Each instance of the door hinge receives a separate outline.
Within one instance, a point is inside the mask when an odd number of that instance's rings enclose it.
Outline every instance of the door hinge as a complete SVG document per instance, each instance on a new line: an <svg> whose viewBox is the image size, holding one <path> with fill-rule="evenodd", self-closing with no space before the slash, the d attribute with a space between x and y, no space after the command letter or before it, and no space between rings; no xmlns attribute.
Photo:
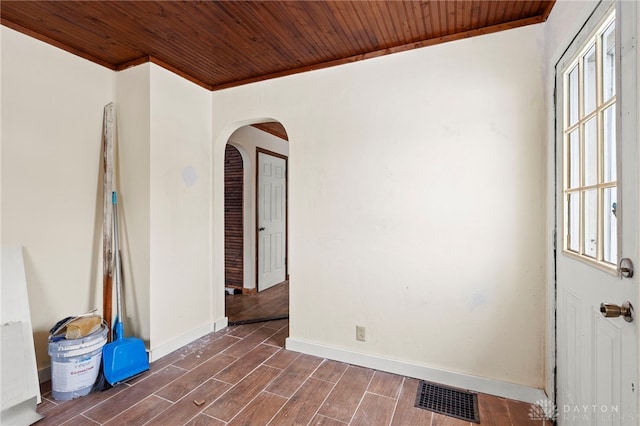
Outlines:
<svg viewBox="0 0 640 426"><path fill-rule="evenodd" d="M557 250L557 230L554 229L553 232L553 237L552 235L553 243L553 249L556 250Z"/></svg>

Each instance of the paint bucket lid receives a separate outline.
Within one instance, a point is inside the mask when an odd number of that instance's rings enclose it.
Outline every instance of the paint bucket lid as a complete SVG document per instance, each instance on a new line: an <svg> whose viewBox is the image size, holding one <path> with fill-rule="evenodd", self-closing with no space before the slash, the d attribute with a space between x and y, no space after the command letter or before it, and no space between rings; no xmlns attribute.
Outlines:
<svg viewBox="0 0 640 426"><path fill-rule="evenodd" d="M85 354L101 348L107 343L107 339L108 329L104 321L99 329L92 333L79 339L68 339L49 336L49 344L48 351L49 355L54 356L67 358Z"/></svg>

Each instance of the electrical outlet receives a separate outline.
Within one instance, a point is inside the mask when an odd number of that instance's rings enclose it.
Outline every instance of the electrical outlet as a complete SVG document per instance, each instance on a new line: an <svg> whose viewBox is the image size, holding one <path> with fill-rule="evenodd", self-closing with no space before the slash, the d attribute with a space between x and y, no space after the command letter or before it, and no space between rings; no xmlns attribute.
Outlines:
<svg viewBox="0 0 640 426"><path fill-rule="evenodd" d="M366 341L366 328L363 326L356 326L356 340L361 341Z"/></svg>

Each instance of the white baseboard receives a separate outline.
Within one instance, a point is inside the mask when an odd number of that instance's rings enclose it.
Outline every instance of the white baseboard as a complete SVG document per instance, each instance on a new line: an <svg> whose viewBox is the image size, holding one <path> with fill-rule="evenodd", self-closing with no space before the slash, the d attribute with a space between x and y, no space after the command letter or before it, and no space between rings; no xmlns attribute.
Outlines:
<svg viewBox="0 0 640 426"><path fill-rule="evenodd" d="M149 362L153 362L174 351L210 333L219 331L228 325L228 317L223 317L211 323L206 323L194 329L193 330L159 346L154 348L149 351Z"/></svg>
<svg viewBox="0 0 640 426"><path fill-rule="evenodd" d="M153 362L186 345L214 331L215 324L207 322L189 332L179 336L171 340L149 350L149 362Z"/></svg>
<svg viewBox="0 0 640 426"><path fill-rule="evenodd" d="M228 326L228 317L224 317L214 322L214 330L215 332L219 331L224 328Z"/></svg>
<svg viewBox="0 0 640 426"><path fill-rule="evenodd" d="M38 379L40 384L41 384L50 380L51 380L51 366L47 366L38 370Z"/></svg>
<svg viewBox="0 0 640 426"><path fill-rule="evenodd" d="M548 398L544 390L511 383L433 368L404 361L383 358L378 356L359 353L343 349L331 347L287 337L286 342L286 349L325 358L396 374L434 382L450 386L525 402L531 403Z"/></svg>

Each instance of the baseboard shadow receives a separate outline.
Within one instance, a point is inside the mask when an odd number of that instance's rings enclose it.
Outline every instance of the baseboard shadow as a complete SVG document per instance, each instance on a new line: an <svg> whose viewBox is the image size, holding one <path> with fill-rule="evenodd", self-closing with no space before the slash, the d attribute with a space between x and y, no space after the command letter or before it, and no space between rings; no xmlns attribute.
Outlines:
<svg viewBox="0 0 640 426"><path fill-rule="evenodd" d="M235 321L229 321L228 324L229 326L242 325L262 322L266 322L278 320L287 319L289 318L289 315L278 315L276 316L266 317L264 318L250 319Z"/></svg>

